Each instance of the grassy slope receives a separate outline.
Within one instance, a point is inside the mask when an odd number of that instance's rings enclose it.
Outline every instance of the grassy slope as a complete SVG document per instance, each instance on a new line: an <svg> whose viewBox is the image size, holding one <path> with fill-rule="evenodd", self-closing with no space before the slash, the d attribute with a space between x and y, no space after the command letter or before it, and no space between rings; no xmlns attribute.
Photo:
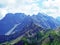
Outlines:
<svg viewBox="0 0 60 45"><path fill-rule="evenodd" d="M31 38L31 40L30 39L28 39L29 37L27 38L26 37L21 38L21 40L23 40L24 41L25 45L60 45L60 35L59 34L60 34L60 32L56 30L51 30L46 32L45 34L43 31L36 33L36 37L30 37ZM16 39L9 42L6 42L2 44L5 44L5 45L12 45L20 41L20 37L16 38ZM52 37L53 39L53 40L49 38ZM27 41L30 40L30 42ZM30 42L32 42L31 44ZM49 37L49 36L51 36ZM33 39L34 38L34 39ZM28 40L27 39L28 39ZM52 42L51 41L52 41ZM34 43L35 43L35 44ZM0 45L1 45L1 44Z"/></svg>

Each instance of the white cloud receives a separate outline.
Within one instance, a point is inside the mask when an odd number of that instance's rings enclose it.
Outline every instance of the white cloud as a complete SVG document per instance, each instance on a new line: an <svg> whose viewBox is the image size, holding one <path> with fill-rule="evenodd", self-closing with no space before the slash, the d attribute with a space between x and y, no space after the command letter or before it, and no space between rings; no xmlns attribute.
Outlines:
<svg viewBox="0 0 60 45"><path fill-rule="evenodd" d="M3 9L0 9L0 19L1 19L6 15L7 11L4 7Z"/></svg>
<svg viewBox="0 0 60 45"><path fill-rule="evenodd" d="M58 16L60 16L60 0L53 0L55 1L51 0L47 0L49 1L43 1L43 3L42 3L44 8L46 9L44 10L47 10L46 14L47 14L54 17L55 18ZM49 12L51 13L48 13Z"/></svg>
<svg viewBox="0 0 60 45"><path fill-rule="evenodd" d="M11 13L17 13L17 12L21 12L29 15L29 14L32 15L32 14L37 14L38 12L43 12L50 15L50 16L56 17L60 15L60 1L59 0L54 0L54 1L53 0L0 0L0 3L1 5L5 5L5 7L2 8L0 8L0 13L2 15L2 17L4 17L6 13L12 12ZM39 4L42 4L40 7ZM41 3L40 1L42 1ZM42 6L42 7L41 7ZM1 17L1 16L0 16ZM1 18L0 19L1 19Z"/></svg>
<svg viewBox="0 0 60 45"><path fill-rule="evenodd" d="M35 0L6 0L6 1L1 1L4 2L4 4L6 4L6 7L3 7L7 9L3 9L2 7L1 9L8 11L4 13L17 13L17 12L21 12L27 14L28 16L29 14L32 15L34 13L36 14L38 13L39 7L37 6L36 1L38 1L38 0L35 1ZM1 13L3 13L2 11L0 11ZM2 14L2 15L4 15ZM7 4L6 3L7 3Z"/></svg>

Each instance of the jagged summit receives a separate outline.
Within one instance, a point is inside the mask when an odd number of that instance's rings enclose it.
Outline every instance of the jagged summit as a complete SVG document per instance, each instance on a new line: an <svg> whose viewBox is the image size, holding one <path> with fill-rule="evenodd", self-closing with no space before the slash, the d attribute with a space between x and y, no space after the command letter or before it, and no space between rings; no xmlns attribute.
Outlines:
<svg viewBox="0 0 60 45"><path fill-rule="evenodd" d="M6 16L1 20L0 21L0 35L3 35L10 31L12 29L14 29L12 28L16 26L16 24L21 24L21 26L23 26L22 23L26 23L23 25L26 26L24 25L32 22L35 24L36 24L45 29L55 29L59 26L60 26L58 21L52 17L49 16L44 14L39 13L36 15L29 16L24 14L25 13L19 13L11 14L13 13L10 13L6 14ZM21 28L23 27L18 27ZM32 21L29 21L30 20ZM3 31L4 31L4 32L3 33Z"/></svg>
<svg viewBox="0 0 60 45"><path fill-rule="evenodd" d="M38 32L43 31L44 33L48 31L48 29L57 29L60 25L58 21L52 17L45 15L44 15L40 13L36 15L28 16L22 13L15 13L17 14L8 13L5 17L4 19L0 20L0 33L1 37L0 35L1 39L0 37L0 43L7 41L13 40L19 37L22 38L24 36L25 36L26 33L30 34L27 36L31 35L35 35L37 31ZM4 37L5 37L5 38L4 39Z"/></svg>

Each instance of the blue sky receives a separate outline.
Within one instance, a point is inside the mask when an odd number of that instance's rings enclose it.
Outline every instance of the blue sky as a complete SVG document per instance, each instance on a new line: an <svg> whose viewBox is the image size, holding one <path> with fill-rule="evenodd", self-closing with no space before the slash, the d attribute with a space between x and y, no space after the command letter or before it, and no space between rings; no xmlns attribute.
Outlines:
<svg viewBox="0 0 60 45"><path fill-rule="evenodd" d="M1 19L8 13L24 13L28 15L31 15L39 13L37 12L48 14L48 15L53 17L56 18L58 16L60 16L60 0L0 0L0 19Z"/></svg>

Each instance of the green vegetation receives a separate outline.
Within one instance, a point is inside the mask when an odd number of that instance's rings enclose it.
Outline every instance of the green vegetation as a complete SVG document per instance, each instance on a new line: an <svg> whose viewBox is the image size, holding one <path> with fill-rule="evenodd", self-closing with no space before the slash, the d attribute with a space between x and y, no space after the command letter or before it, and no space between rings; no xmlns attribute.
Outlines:
<svg viewBox="0 0 60 45"><path fill-rule="evenodd" d="M28 36L28 34L26 37L26 34L23 38L19 39L21 38L19 37L16 39L9 42L6 42L3 44L8 45L13 45L17 43L21 40L23 41L24 45L60 45L60 31L56 30L50 30L48 31L44 31L36 32L35 35L31 36L33 35ZM0 45L1 45L1 44L0 43Z"/></svg>
<svg viewBox="0 0 60 45"><path fill-rule="evenodd" d="M29 45L27 44L32 45L60 45L60 37L59 32L60 34L59 30L57 33L57 30L51 30L45 33L41 32L36 33L36 35L38 36L34 37L34 40L33 37L29 37L32 39L27 38L31 41L29 43L27 39L24 39L27 41L26 45ZM25 42L23 39L22 40ZM25 38L25 37L24 36L24 38Z"/></svg>

